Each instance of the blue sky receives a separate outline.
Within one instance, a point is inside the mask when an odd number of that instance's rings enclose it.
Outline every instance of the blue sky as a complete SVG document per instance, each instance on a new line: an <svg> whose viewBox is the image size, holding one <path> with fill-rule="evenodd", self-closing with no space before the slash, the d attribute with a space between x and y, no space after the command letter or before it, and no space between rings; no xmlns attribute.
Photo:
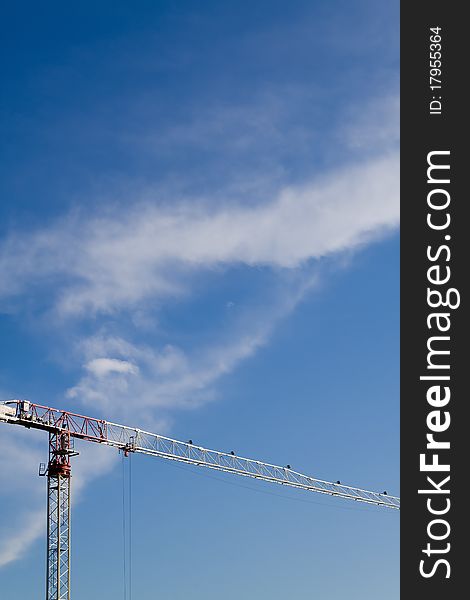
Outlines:
<svg viewBox="0 0 470 600"><path fill-rule="evenodd" d="M198 442L207 446L294 467L311 475L398 495L398 4L387 2L181 2L82 2L74 6L52 1L46 7L27 2L2 9L3 83L0 92L0 328L1 334L0 397L21 397ZM396 598L398 594L398 516L394 512L194 471L136 455L132 460L133 498L133 588L135 597L250 598ZM0 429L0 468L5 484L0 492L0 576L5 597L33 598L44 585L45 482L37 477L37 463L46 459L46 436L2 425ZM76 597L122 598L122 464L114 451L84 444L74 465L73 586Z"/></svg>

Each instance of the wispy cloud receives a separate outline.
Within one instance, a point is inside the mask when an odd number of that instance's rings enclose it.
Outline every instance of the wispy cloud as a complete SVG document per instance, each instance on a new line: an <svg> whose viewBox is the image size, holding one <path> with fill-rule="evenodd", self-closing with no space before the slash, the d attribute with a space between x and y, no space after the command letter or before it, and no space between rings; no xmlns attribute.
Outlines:
<svg viewBox="0 0 470 600"><path fill-rule="evenodd" d="M0 542L0 568L14 561L21 558L34 542L46 533L46 516L45 505L46 481L38 477L38 462L44 462L47 455L47 445L44 435L40 434L35 441L31 440L31 431L25 431L18 427L15 431L3 430L0 440L0 470L5 483L0 490L0 496L11 496L14 500L14 509L7 510L8 519L2 519L2 534ZM86 485L94 479L110 471L117 461L117 453L108 448L97 447L87 444L79 447L81 458L74 463L73 492L72 503L79 501Z"/></svg>
<svg viewBox="0 0 470 600"><path fill-rule="evenodd" d="M42 534L45 530L45 517L44 508L42 507L32 511L22 511L20 522L15 524L8 533L3 536L3 540L0 544L0 567L5 566L14 561L22 557L26 551Z"/></svg>
<svg viewBox="0 0 470 600"><path fill-rule="evenodd" d="M6 565L22 556L25 551L43 532L45 525L44 503L42 495L44 493L38 475L38 463L45 460L43 452L46 448L43 437L35 432L27 431L19 427L14 429L0 424L2 428L0 440L0 471L2 475L2 485L0 489L0 496L6 503L8 518L2 520L2 532L0 544L0 567ZM10 504L13 508L9 509Z"/></svg>
<svg viewBox="0 0 470 600"><path fill-rule="evenodd" d="M130 362L113 358L96 358L89 361L85 366L86 370L92 375L98 378L106 377L112 374L126 374L137 375L139 371L138 367Z"/></svg>
<svg viewBox="0 0 470 600"><path fill-rule="evenodd" d="M398 159L396 153L335 171L324 177L301 186L292 186L280 190L275 198L255 207L237 206L220 207L196 202L184 203L172 208L144 205L114 214L89 217L74 215L40 231L12 235L2 244L0 263L0 293L3 298L24 294L26 288L48 285L56 311L63 315L85 315L136 307L144 300L168 297L183 293L188 272L220 266L225 268L239 264L280 268L296 268L310 260L359 246L397 225L399 216L398 199Z"/></svg>
<svg viewBox="0 0 470 600"><path fill-rule="evenodd" d="M105 332L84 339L79 343L78 352L84 359L83 375L77 384L67 391L68 397L108 414L112 412L115 418L135 418L135 407L146 408L143 418L157 429L166 428L167 422L163 415L174 409L194 408L214 399L214 386L220 378L234 371L240 363L250 358L268 341L279 321L285 318L303 298L306 292L316 285L317 278L315 273L308 272L295 282L268 306L245 315L233 330L222 333L217 341L188 350L169 344L159 347L135 343L121 337L109 335Z"/></svg>

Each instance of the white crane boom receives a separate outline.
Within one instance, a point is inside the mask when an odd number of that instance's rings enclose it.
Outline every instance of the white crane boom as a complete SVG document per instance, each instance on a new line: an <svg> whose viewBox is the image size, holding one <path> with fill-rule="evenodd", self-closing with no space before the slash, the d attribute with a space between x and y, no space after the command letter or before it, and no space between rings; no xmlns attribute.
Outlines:
<svg viewBox="0 0 470 600"><path fill-rule="evenodd" d="M25 401L15 400L0 404L0 419L18 425L46 430L50 432L67 432L72 437L79 438L115 447L125 452L141 453L169 460L176 461L296 488L393 509L400 509L400 499L385 492L381 493L326 481L302 474L287 466L279 466L260 461L242 457L232 453L211 450L189 442L183 442L139 429L43 406Z"/></svg>

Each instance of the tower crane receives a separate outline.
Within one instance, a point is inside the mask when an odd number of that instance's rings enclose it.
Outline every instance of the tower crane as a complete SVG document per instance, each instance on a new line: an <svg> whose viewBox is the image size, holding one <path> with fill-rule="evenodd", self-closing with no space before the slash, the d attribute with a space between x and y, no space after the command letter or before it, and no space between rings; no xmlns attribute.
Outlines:
<svg viewBox="0 0 470 600"><path fill-rule="evenodd" d="M288 466L279 466L239 456L235 454L212 450L196 445L192 441L182 442L157 434L95 418L44 406L25 400L10 400L0 402L0 421L24 427L46 431L49 435L49 461L40 466L40 475L47 476L47 547L46 600L70 600L70 520L71 458L79 453L74 450L74 440L79 439L115 447L126 454L139 453L278 484L396 510L400 509L400 499L384 492L380 493L322 480L302 474Z"/></svg>

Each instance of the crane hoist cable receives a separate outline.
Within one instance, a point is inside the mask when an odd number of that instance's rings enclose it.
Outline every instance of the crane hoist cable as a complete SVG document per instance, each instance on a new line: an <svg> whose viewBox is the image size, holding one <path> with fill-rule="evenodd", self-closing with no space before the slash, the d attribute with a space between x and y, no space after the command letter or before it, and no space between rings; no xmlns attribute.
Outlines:
<svg viewBox="0 0 470 600"><path fill-rule="evenodd" d="M132 600L132 463L131 454L127 457L122 453L121 463L122 485L122 536L123 558L123 594L124 600Z"/></svg>
<svg viewBox="0 0 470 600"><path fill-rule="evenodd" d="M129 456L129 465L128 488L128 503L129 511L128 509L129 529L129 600L132 600L132 541L132 453Z"/></svg>
<svg viewBox="0 0 470 600"><path fill-rule="evenodd" d="M125 459L124 454L122 454L121 461L122 489L122 537L123 559L123 599L127 600L127 589L128 585L127 572L127 560L126 527L126 496L125 473Z"/></svg>

